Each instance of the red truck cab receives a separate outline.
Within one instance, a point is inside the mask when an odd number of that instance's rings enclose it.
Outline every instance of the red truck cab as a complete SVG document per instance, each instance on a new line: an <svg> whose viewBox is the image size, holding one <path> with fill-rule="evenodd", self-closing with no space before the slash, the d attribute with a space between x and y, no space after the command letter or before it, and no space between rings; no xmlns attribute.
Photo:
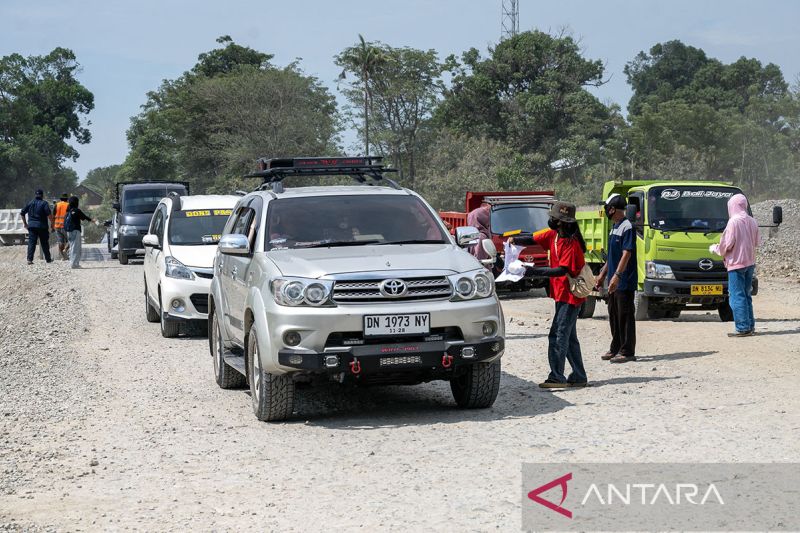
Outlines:
<svg viewBox="0 0 800 533"><path fill-rule="evenodd" d="M491 206L490 223L491 237L498 251L502 253L504 243L507 238L502 236L505 232L519 230L526 232L536 231L547 227L549 209L554 201L554 191L496 191L474 192L466 192L465 212L445 211L440 212L441 218L451 226L451 231L458 227L467 226L467 214L485 202ZM520 260L540 266L548 266L548 252L537 245L526 247L520 255ZM526 280L529 287L539 286L541 280Z"/></svg>

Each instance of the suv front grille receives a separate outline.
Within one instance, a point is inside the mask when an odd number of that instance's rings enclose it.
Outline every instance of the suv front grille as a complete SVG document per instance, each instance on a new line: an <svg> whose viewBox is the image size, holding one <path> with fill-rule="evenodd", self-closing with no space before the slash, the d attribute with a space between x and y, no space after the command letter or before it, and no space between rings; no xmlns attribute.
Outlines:
<svg viewBox="0 0 800 533"><path fill-rule="evenodd" d="M406 285L406 292L402 296L396 297L385 296L380 289L380 285L384 280L377 279L365 280L348 280L335 282L333 290L333 300L338 303L352 303L385 302L395 301L402 302L421 300L429 300L451 298L452 290L449 280L443 276L437 277L409 278L401 279Z"/></svg>

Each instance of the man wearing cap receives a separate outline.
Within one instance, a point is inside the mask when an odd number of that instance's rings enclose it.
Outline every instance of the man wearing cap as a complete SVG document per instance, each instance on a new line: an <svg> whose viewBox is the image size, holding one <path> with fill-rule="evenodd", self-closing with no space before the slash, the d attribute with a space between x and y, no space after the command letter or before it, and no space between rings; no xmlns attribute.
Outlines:
<svg viewBox="0 0 800 533"><path fill-rule="evenodd" d="M36 248L37 241L39 241L45 258L48 263L52 262L49 246L49 218L51 215L51 210L48 202L43 199L43 190L38 188L35 192L35 199L28 203L20 212L23 224L29 233L28 240L27 261L29 265L33 264L33 259Z"/></svg>
<svg viewBox="0 0 800 533"><path fill-rule="evenodd" d="M638 282L636 262L636 236L632 223L625 218L626 199L618 194L612 194L604 203L605 214L613 222L609 240L607 261L596 279L597 286L601 287L609 272L610 274L608 285L608 302L609 320L612 338L609 351L600 358L616 363L622 363L636 360L635 352L636 342L635 307L634 300Z"/></svg>
<svg viewBox="0 0 800 533"><path fill-rule="evenodd" d="M545 389L556 389L570 387L584 387L589 384L582 359L581 349L577 335L577 321L579 310L586 299L575 296L570 290L567 275L577 276L584 266L586 246L575 219L576 209L574 205L564 202L555 202L549 212L548 229L538 231L529 237L520 236L509 238L508 242L512 244L529 245L536 243L549 251L550 267L527 267L526 275L544 276L550 278L550 295L555 301L555 312L548 338L548 356L550 367L550 375L538 386ZM568 377L564 374L566 360L571 364L572 372Z"/></svg>
<svg viewBox="0 0 800 533"><path fill-rule="evenodd" d="M68 208L69 195L67 193L63 193L59 201L55 203L52 216L51 217L51 228L56 236L59 252L62 260L68 259L67 252L67 233L64 227L65 218Z"/></svg>

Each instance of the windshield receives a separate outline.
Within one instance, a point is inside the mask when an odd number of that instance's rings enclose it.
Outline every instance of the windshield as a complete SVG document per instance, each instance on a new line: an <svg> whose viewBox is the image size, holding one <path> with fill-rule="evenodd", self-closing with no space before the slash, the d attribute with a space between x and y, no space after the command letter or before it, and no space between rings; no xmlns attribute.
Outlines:
<svg viewBox="0 0 800 533"><path fill-rule="evenodd" d="M295 248L305 248L331 246L356 246L370 244L417 243L445 243L450 242L437 219L422 201L413 196L387 195L355 195L351 196L324 196L273 200L269 205L265 250Z"/></svg>
<svg viewBox="0 0 800 533"><path fill-rule="evenodd" d="M142 189L129 189L123 191L122 212L128 214L142 214L155 212L157 206L161 199L167 196L171 192L177 192L185 195L187 190L182 186L172 186L168 187L163 186L159 187Z"/></svg>
<svg viewBox="0 0 800 533"><path fill-rule="evenodd" d="M727 202L733 195L742 192L737 188L718 186L678 186L674 187L656 187L651 189L648 194L649 218L650 226L663 230L668 230L716 232L724 229L728 220Z"/></svg>
<svg viewBox="0 0 800 533"><path fill-rule="evenodd" d="M520 230L524 232L532 232L547 227L549 206L546 204L514 204L512 205L497 205L492 208L490 223L492 234L502 234L509 231Z"/></svg>
<svg viewBox="0 0 800 533"><path fill-rule="evenodd" d="M168 231L169 243L173 245L205 245L218 243L223 229L232 211L231 209L212 209L207 210L176 211L171 214Z"/></svg>

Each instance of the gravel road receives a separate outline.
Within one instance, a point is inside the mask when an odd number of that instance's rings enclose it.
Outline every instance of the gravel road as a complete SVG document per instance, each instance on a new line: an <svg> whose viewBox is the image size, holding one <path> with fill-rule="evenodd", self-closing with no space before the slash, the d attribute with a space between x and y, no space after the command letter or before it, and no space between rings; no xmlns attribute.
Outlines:
<svg viewBox="0 0 800 533"><path fill-rule="evenodd" d="M519 530L522 462L797 461L800 456L800 414L797 384L800 374L800 284L762 279L762 292L756 297L757 337L727 339L731 325L718 322L716 314L686 313L678 320L643 323L639 328L639 362L614 366L599 360L608 343L604 306L599 304L597 318L579 322L579 333L592 387L558 392L541 391L535 386L546 374L546 335L553 303L545 298L507 298L503 302L509 324L501 392L492 410L462 411L455 409L446 383L356 390L333 386L307 391L295 420L277 425L257 422L246 391L223 391L215 385L205 337L162 339L157 325L144 321L141 264L125 266L106 261L85 262L82 271L70 271L65 263L24 265L17 249L1 249L0 358L0 530L160 530L325 530L345 528L423 530Z"/></svg>

